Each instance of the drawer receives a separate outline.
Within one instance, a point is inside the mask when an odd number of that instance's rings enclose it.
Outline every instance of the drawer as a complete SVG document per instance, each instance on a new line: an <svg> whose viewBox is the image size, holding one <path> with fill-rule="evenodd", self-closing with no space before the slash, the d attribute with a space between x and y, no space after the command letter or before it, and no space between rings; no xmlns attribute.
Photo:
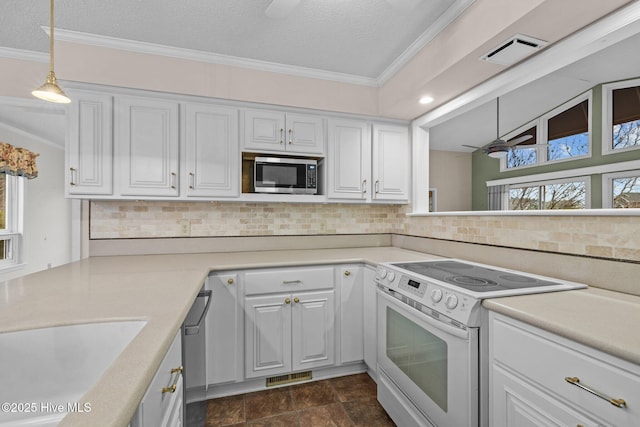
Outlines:
<svg viewBox="0 0 640 427"><path fill-rule="evenodd" d="M312 267L308 268L298 268L276 269L253 271L245 273L245 294L247 295L280 292L292 292L322 289L330 289L334 288L334 271L333 267Z"/></svg>
<svg viewBox="0 0 640 427"><path fill-rule="evenodd" d="M573 406L597 419L603 420L606 425L623 426L640 425L640 399L638 392L640 388L640 367L555 335L504 317L496 316L492 322L493 364L504 367L568 405ZM601 398L566 381L567 377L577 377L582 385L589 387L611 398L624 399L627 403L626 407L620 408Z"/></svg>

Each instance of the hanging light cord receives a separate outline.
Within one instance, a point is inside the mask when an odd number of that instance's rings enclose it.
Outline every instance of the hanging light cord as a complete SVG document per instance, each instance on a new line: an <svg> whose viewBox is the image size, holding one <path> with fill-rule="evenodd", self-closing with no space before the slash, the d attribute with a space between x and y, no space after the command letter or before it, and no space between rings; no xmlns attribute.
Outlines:
<svg viewBox="0 0 640 427"><path fill-rule="evenodd" d="M50 0L50 42L49 40L50 48L50 71L54 71L54 0Z"/></svg>

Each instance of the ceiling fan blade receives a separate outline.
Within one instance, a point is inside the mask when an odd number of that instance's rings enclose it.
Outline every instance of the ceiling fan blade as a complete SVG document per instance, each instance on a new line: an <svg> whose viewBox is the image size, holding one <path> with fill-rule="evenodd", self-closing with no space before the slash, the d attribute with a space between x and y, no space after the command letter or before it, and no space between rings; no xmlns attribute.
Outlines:
<svg viewBox="0 0 640 427"><path fill-rule="evenodd" d="M545 147L550 145L548 144L530 144L532 145L517 146L509 147L513 150L520 149L531 149L539 147Z"/></svg>
<svg viewBox="0 0 640 427"><path fill-rule="evenodd" d="M523 142L533 138L533 136L531 135L524 135L520 137L510 141L505 144L509 146L510 147L512 147Z"/></svg>
<svg viewBox="0 0 640 427"><path fill-rule="evenodd" d="M265 15L270 18L278 19L287 17L295 8L299 4L301 0L272 0L271 4L265 9Z"/></svg>
<svg viewBox="0 0 640 427"><path fill-rule="evenodd" d="M479 149L483 147L481 147L474 146L463 144L461 144L462 146L475 149Z"/></svg>

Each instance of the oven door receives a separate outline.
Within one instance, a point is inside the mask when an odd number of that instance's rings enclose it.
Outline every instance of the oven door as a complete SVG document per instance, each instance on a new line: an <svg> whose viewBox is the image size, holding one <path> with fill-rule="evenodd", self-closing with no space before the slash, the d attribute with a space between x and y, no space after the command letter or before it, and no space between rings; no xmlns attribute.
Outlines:
<svg viewBox="0 0 640 427"><path fill-rule="evenodd" d="M385 392L395 394L395 400L387 399L388 404L395 407L386 408L391 415L402 412L400 403L415 408L435 426L475 427L479 426L478 365L478 328L462 329L434 318L388 294L384 290L378 288L378 363L385 376L389 378L392 384Z"/></svg>

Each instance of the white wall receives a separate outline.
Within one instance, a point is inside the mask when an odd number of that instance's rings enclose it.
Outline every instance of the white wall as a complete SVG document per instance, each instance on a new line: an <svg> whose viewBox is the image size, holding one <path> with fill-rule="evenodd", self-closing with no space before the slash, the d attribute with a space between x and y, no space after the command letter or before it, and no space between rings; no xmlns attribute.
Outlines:
<svg viewBox="0 0 640 427"><path fill-rule="evenodd" d="M0 141L31 150L39 154L37 161L40 176L31 180L25 180L23 260L26 264L18 269L4 273L0 272L0 280L6 280L60 265L71 261L71 202L64 197L64 149L37 138L21 131L5 126L0 121Z"/></svg>

